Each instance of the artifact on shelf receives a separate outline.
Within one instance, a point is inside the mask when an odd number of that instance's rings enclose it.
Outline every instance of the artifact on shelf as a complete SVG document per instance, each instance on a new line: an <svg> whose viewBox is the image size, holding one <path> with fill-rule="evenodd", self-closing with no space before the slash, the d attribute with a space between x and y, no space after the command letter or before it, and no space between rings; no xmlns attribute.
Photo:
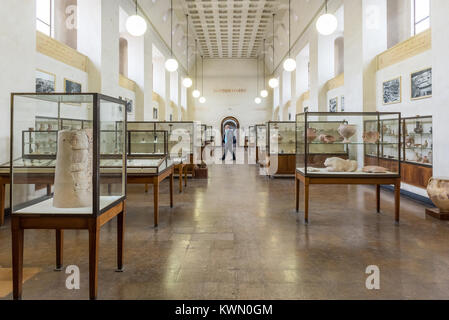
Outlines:
<svg viewBox="0 0 449 320"><path fill-rule="evenodd" d="M56 163L53 206L57 208L75 208L88 207L92 205L92 175L93 133L92 129L83 129L81 130L63 130L58 133L58 150Z"/></svg>
<svg viewBox="0 0 449 320"><path fill-rule="evenodd" d="M417 134L422 134L423 132L423 127L421 122L419 121L417 121L415 126L414 131Z"/></svg>
<svg viewBox="0 0 449 320"><path fill-rule="evenodd" d="M353 172L357 171L358 165L357 161L353 160L345 160L337 157L334 157L326 159L324 164L326 167L328 172Z"/></svg>
<svg viewBox="0 0 449 320"><path fill-rule="evenodd" d="M413 137L409 136L408 135L405 139L405 145L408 147L410 147L414 145L415 141Z"/></svg>
<svg viewBox="0 0 449 320"><path fill-rule="evenodd" d="M439 178L433 177L429 180L427 188L427 192L434 205L439 209L441 213L449 213L449 178Z"/></svg>
<svg viewBox="0 0 449 320"><path fill-rule="evenodd" d="M372 143L374 144L379 142L380 135L379 132L375 131L368 131L363 134L363 141L366 143Z"/></svg>
<svg viewBox="0 0 449 320"><path fill-rule="evenodd" d="M328 144L334 143L336 140L336 138L334 136L325 134L321 134L319 137L320 142Z"/></svg>
<svg viewBox="0 0 449 320"><path fill-rule="evenodd" d="M308 128L307 131L307 141L308 143L312 143L317 137L317 130L314 128Z"/></svg>
<svg viewBox="0 0 449 320"><path fill-rule="evenodd" d="M385 168L380 166L365 166L362 170L362 172L369 173L388 173L388 169Z"/></svg>
<svg viewBox="0 0 449 320"><path fill-rule="evenodd" d="M350 143L350 141L349 139L355 135L357 128L357 126L356 125L346 124L341 124L338 129L338 133L344 138L343 143Z"/></svg>

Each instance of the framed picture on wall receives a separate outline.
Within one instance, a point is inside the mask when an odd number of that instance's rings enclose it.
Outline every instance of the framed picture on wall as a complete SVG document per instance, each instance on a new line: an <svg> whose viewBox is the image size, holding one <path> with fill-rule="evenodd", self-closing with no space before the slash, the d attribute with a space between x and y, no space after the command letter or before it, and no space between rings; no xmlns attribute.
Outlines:
<svg viewBox="0 0 449 320"><path fill-rule="evenodd" d="M126 102L126 109L127 113L132 113L133 111L133 100L131 99L126 98L125 100Z"/></svg>
<svg viewBox="0 0 449 320"><path fill-rule="evenodd" d="M401 103L402 99L402 79L403 78L399 77L394 79L383 82L382 90L383 94L383 104L386 105L398 103Z"/></svg>
<svg viewBox="0 0 449 320"><path fill-rule="evenodd" d="M55 92L56 88L56 75L39 69L37 69L36 72L36 93L51 93Z"/></svg>
<svg viewBox="0 0 449 320"><path fill-rule="evenodd" d="M338 104L338 98L336 97L337 98L333 98L329 100L329 112L337 112Z"/></svg>
<svg viewBox="0 0 449 320"><path fill-rule="evenodd" d="M307 106L308 107L304 107L304 113L310 112L309 111L309 107Z"/></svg>
<svg viewBox="0 0 449 320"><path fill-rule="evenodd" d="M341 96L340 100L341 112L345 112L345 97L343 96Z"/></svg>
<svg viewBox="0 0 449 320"><path fill-rule="evenodd" d="M411 99L414 100L428 98L432 96L432 68L428 68L423 70L418 71L411 74Z"/></svg>
<svg viewBox="0 0 449 320"><path fill-rule="evenodd" d="M153 119L157 120L158 118L158 109L157 108L153 108Z"/></svg>
<svg viewBox="0 0 449 320"><path fill-rule="evenodd" d="M81 93L82 91L82 84L65 78L64 81L64 92L67 93Z"/></svg>

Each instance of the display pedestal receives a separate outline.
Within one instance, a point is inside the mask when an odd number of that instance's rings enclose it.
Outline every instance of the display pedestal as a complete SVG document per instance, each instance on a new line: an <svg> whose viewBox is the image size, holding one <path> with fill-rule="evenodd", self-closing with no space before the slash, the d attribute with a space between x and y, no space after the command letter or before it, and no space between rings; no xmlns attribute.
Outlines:
<svg viewBox="0 0 449 320"><path fill-rule="evenodd" d="M12 242L13 291L13 298L18 301L22 296L23 269L24 233L25 229L56 229L56 270L62 270L63 262L63 230L67 229L74 230L88 230L89 234L89 297L92 301L97 298L98 280L98 266L99 254L100 228L115 217L117 217L117 271L123 271L124 230L124 224L126 209L126 201L122 201L100 215L95 217L83 215L78 216L72 215L31 215L13 214L11 220Z"/></svg>
<svg viewBox="0 0 449 320"><path fill-rule="evenodd" d="M329 175L322 177L310 176L306 176L300 171L296 170L295 179L296 210L299 211L299 201L300 183L304 183L304 215L305 223L308 223L309 211L309 191L310 185L317 185L321 184L326 185L376 185L376 192L377 212L380 213L380 185L394 185L395 207L395 220L398 224L400 220L400 195L401 177L378 177L374 176L360 177L355 177L339 176L333 177Z"/></svg>
<svg viewBox="0 0 449 320"><path fill-rule="evenodd" d="M204 168L198 167L196 168L195 169L195 179L208 179L208 168L206 167Z"/></svg>
<svg viewBox="0 0 449 320"><path fill-rule="evenodd" d="M449 212L439 212L441 211L437 208L426 208L426 214L434 218L441 220L448 221L449 219Z"/></svg>

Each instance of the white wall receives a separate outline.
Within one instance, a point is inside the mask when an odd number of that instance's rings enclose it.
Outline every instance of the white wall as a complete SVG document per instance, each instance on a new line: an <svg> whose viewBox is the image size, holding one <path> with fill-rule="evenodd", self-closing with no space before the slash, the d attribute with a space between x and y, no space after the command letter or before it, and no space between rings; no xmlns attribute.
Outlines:
<svg viewBox="0 0 449 320"><path fill-rule="evenodd" d="M203 94L208 101L204 104L200 104L197 99L191 99L191 102L194 107L194 119L219 129L223 119L228 116L234 116L239 120L241 127L247 127L256 123L262 123L267 121L271 118L272 98L271 91L269 96L260 105L256 105L254 100L257 95L257 84L256 79L257 71L256 67L257 59L246 59L238 60L236 59L226 60L204 59L204 90ZM243 93L229 93L213 92L218 89L243 89L247 91Z"/></svg>

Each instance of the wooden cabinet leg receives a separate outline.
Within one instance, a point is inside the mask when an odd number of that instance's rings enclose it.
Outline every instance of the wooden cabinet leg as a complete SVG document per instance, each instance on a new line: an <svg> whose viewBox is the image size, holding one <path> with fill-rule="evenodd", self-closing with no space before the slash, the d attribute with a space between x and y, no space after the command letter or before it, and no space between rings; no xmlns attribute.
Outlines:
<svg viewBox="0 0 449 320"><path fill-rule="evenodd" d="M159 207L159 182L157 181L156 180L154 184L153 184L154 202L154 227L157 227L158 225Z"/></svg>
<svg viewBox="0 0 449 320"><path fill-rule="evenodd" d="M47 196L50 196L52 191L52 186L51 184L47 184L46 187L47 192Z"/></svg>
<svg viewBox="0 0 449 320"><path fill-rule="evenodd" d="M99 252L100 230L98 223L97 218L93 218L89 223L89 296L91 300L95 300L97 298L98 282L98 268Z"/></svg>
<svg viewBox="0 0 449 320"><path fill-rule="evenodd" d="M173 208L173 191L174 187L173 189L174 183L174 174L172 171L172 174L170 176L170 207Z"/></svg>
<svg viewBox="0 0 449 320"><path fill-rule="evenodd" d="M300 184L300 180L296 178L295 179L295 191L296 207L296 212L299 212L299 200Z"/></svg>
<svg viewBox="0 0 449 320"><path fill-rule="evenodd" d="M145 193L148 193L149 189L149 188L148 184L145 184Z"/></svg>
<svg viewBox="0 0 449 320"><path fill-rule="evenodd" d="M19 218L15 218L13 217L11 222L12 240L12 261L13 283L13 300L20 300L22 297L23 267L23 257L24 235L24 230L20 226L20 222Z"/></svg>
<svg viewBox="0 0 449 320"><path fill-rule="evenodd" d="M63 230L59 229L58 229L56 231L56 266L55 271L61 271L63 266Z"/></svg>
<svg viewBox="0 0 449 320"><path fill-rule="evenodd" d="M187 187L188 177L187 167L185 165L183 169L184 171L184 176L185 174L184 179L185 187Z"/></svg>
<svg viewBox="0 0 449 320"><path fill-rule="evenodd" d="M125 201L123 212L120 213L117 217L117 272L123 272L123 267L124 247L124 236L125 224L124 224L126 212L126 203Z"/></svg>
<svg viewBox="0 0 449 320"><path fill-rule="evenodd" d="M395 185L395 222L399 224L400 218L400 193L401 183L399 180Z"/></svg>
<svg viewBox="0 0 449 320"><path fill-rule="evenodd" d="M307 178L304 184L304 209L305 223L308 224L309 208L309 184L307 180Z"/></svg>
<svg viewBox="0 0 449 320"><path fill-rule="evenodd" d="M4 223L5 211L5 199L6 195L5 188L5 184L0 184L0 225L1 227Z"/></svg>
<svg viewBox="0 0 449 320"><path fill-rule="evenodd" d="M179 178L179 192L182 193L183 189L183 171L182 166L181 164L178 168Z"/></svg>
<svg viewBox="0 0 449 320"><path fill-rule="evenodd" d="M380 185L376 185L376 203L377 213L380 213L380 201L381 187Z"/></svg>

